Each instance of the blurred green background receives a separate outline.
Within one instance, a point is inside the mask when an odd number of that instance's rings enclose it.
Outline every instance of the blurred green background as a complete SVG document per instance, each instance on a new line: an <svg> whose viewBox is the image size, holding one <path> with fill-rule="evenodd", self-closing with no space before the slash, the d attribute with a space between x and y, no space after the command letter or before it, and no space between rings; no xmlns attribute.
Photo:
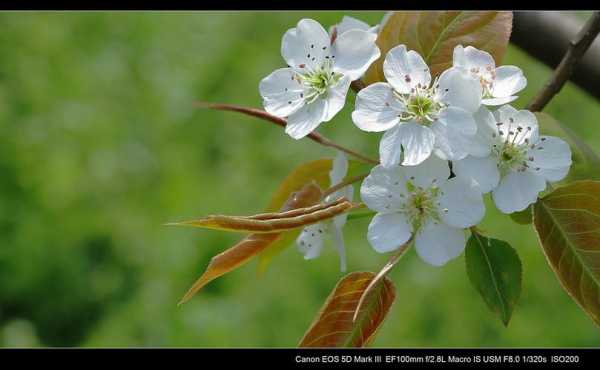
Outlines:
<svg viewBox="0 0 600 370"><path fill-rule="evenodd" d="M307 160L335 156L334 152L307 140L296 142L272 125L232 113L197 110L192 104L197 100L224 102L260 107L259 80L284 63L280 55L281 35L303 17L312 17L326 26L340 21L342 12L188 13L95 13L0 13L2 32L0 51L0 346L295 346L340 276L334 248L328 247L319 259L306 262L293 246L277 257L264 276L257 277L255 262L212 282L188 304L176 307L177 301L204 269L212 256L239 240L239 235L196 229L164 227L162 223L214 213L249 214L264 209L273 190L292 168ZM425 264L411 250L390 274L397 287L397 301L373 345L387 346L599 346L600 331L561 288L545 260L531 227L517 225L488 203L488 212L482 227L492 235L508 240L520 252L524 272L522 296L508 329L487 308L466 277L463 256L438 269ZM583 136L593 148L600 148L600 104L571 84L545 110ZM322 133L360 151L376 155L379 135L360 132L350 120L354 97L351 92L346 107L330 124L322 125ZM361 219L346 228L349 271L378 269L388 258L373 251L366 240L367 219ZM511 45L503 64L516 64L524 70L530 84L515 105L523 107L549 76L549 69ZM348 13L375 25L383 12Z"/></svg>

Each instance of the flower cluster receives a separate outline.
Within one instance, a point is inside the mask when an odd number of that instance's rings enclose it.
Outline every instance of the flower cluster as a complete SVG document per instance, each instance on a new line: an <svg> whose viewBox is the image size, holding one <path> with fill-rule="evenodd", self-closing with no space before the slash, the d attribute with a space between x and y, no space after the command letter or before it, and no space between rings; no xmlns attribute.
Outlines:
<svg viewBox="0 0 600 370"><path fill-rule="evenodd" d="M490 53L468 46L457 45L454 50L452 67L433 77L428 66L420 54L401 44L388 51L383 62L384 82L373 83L357 93L352 120L359 129L369 132L383 132L379 146L379 164L373 168L360 187L361 199L375 214L368 228L367 238L377 253L391 252L413 239L418 254L427 263L439 266L460 255L465 246L465 230L479 223L485 215L483 195L490 192L496 207L503 213L522 211L534 202L549 183L565 178L572 163L569 145L559 138L540 135L536 115L526 110L518 110L509 105L528 82L517 66L497 66ZM281 53L289 66L275 71L260 82L260 90L266 112L287 119L286 133L297 140L313 132L321 123L329 121L343 108L351 82L360 78L380 55L376 42L378 28L346 16L343 21L328 33L317 21L303 19L283 36ZM346 220L344 215L326 224L312 225L303 230L297 241L298 247L307 259L317 257L323 247L323 234L331 234L340 254L342 269L345 269L345 254L341 229ZM337 156L331 175L332 186L342 181L347 170L346 157ZM344 196L351 199L353 188L349 186L325 199L326 202Z"/></svg>

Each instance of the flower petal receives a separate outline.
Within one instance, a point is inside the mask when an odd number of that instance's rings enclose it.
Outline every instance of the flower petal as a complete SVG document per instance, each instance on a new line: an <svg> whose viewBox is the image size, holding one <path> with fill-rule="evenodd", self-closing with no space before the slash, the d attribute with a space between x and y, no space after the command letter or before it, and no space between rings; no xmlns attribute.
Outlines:
<svg viewBox="0 0 600 370"><path fill-rule="evenodd" d="M385 131L396 125L399 121L398 114L404 110L404 105L395 98L392 87L388 83L379 82L370 85L360 91L357 95L355 109L352 114L353 123L363 131L376 132Z"/></svg>
<svg viewBox="0 0 600 370"><path fill-rule="evenodd" d="M482 99L481 103L484 105L491 106L498 106L506 104L511 102L517 99L519 97L517 96L508 96L510 97L494 98L486 98Z"/></svg>
<svg viewBox="0 0 600 370"><path fill-rule="evenodd" d="M409 166L418 165L430 156L434 146L435 140L435 134L430 128L413 122L409 122L398 125L398 133L403 149L404 157L402 165Z"/></svg>
<svg viewBox="0 0 600 370"><path fill-rule="evenodd" d="M495 70L495 62L492 56L488 53L470 46L463 48L461 44L455 47L453 54L453 66L457 66L469 70L473 68L479 68L482 72L488 69Z"/></svg>
<svg viewBox="0 0 600 370"><path fill-rule="evenodd" d="M327 112L327 102L322 99L317 99L315 102L305 105L288 117L287 123L284 131L293 138L296 139L301 139L316 129L323 120Z"/></svg>
<svg viewBox="0 0 600 370"><path fill-rule="evenodd" d="M462 228L466 228L475 225L481 221L485 213L485 208L482 196L476 185L471 184L465 181L461 178L454 177L440 185L439 206L439 215L443 222L453 227Z"/></svg>
<svg viewBox="0 0 600 370"><path fill-rule="evenodd" d="M320 66L325 59L325 56L330 54L330 41L328 33L325 30L317 21L310 19L303 19L298 22L297 27L288 30L284 35L282 41L281 53L284 59L290 67L300 70L307 68L313 69L316 66Z"/></svg>
<svg viewBox="0 0 600 370"><path fill-rule="evenodd" d="M566 142L556 137L548 136L542 136L533 149L528 150L527 156L530 160L529 166L527 170L536 174L541 175L549 181L558 181L565 177L572 163L570 147Z"/></svg>
<svg viewBox="0 0 600 370"><path fill-rule="evenodd" d="M461 229L448 226L443 223L430 220L421 229L416 236L415 241L415 246L417 253L423 261L434 266L441 266L445 264L450 260L459 256L464 249L466 242L464 231Z"/></svg>
<svg viewBox="0 0 600 370"><path fill-rule="evenodd" d="M522 90L527 85L527 81L521 69L515 66L501 66L496 69L496 79L494 80L491 93L493 97L500 98L510 97Z"/></svg>
<svg viewBox="0 0 600 370"><path fill-rule="evenodd" d="M415 87L419 84L424 87L429 87L431 80L429 68L421 56L417 52L412 50L408 51L405 45L400 45L391 49L386 56L383 65L384 74L388 82L393 86L396 91L403 94L410 93L411 89Z"/></svg>
<svg viewBox="0 0 600 370"><path fill-rule="evenodd" d="M399 210L406 202L407 197L406 180L402 168L398 167L388 168L378 165L372 169L370 173L361 184L360 193L362 201L366 204L368 208L377 212L391 212Z"/></svg>
<svg viewBox="0 0 600 370"><path fill-rule="evenodd" d="M402 168L408 181L409 180L415 185L424 188L428 188L433 184L440 184L446 181L450 175L450 170L447 161L442 160L434 156L430 156L430 157L417 166L410 166L402 167Z"/></svg>
<svg viewBox="0 0 600 370"><path fill-rule="evenodd" d="M327 227L323 223L318 223L306 227L302 231L298 237L296 241L298 249L304 256L305 260L313 259L317 257L321 254L323 247L323 238L324 234L327 230Z"/></svg>
<svg viewBox="0 0 600 370"><path fill-rule="evenodd" d="M498 122L499 134L517 145L521 145L526 143L534 143L538 141L538 124L537 119L532 112L525 110L517 110L509 105L503 105L494 112L494 115Z"/></svg>
<svg viewBox="0 0 600 370"><path fill-rule="evenodd" d="M392 167L397 166L400 162L402 152L401 139L401 134L400 123L393 128L385 132L380 141L379 145L380 163L385 167Z"/></svg>
<svg viewBox="0 0 600 370"><path fill-rule="evenodd" d="M337 154L332 163L332 169L329 173L330 182L330 186L334 186L343 181L343 180L346 175L348 168L348 161L346 156L342 151L337 151Z"/></svg>
<svg viewBox="0 0 600 370"><path fill-rule="evenodd" d="M335 58L333 66L334 71L350 77L351 80L355 80L361 77L369 67L380 55L380 51L375 42L377 35L370 32L357 29L352 29L338 35L332 46L332 54Z"/></svg>
<svg viewBox="0 0 600 370"><path fill-rule="evenodd" d="M438 81L439 86L436 90L438 99L443 102L451 106L458 107L472 113L478 110L481 104L482 88L480 82L475 78L462 70L455 68L450 68L441 74Z"/></svg>
<svg viewBox="0 0 600 370"><path fill-rule="evenodd" d="M457 177L463 178L465 181L472 182L478 187L481 193L486 193L494 189L499 184L500 174L497 167L497 161L494 157L490 156L479 158L471 156L468 156L461 160L453 161L453 170Z"/></svg>
<svg viewBox="0 0 600 370"><path fill-rule="evenodd" d="M498 209L504 213L511 213L524 210L529 205L535 202L539 193L545 189L546 185L545 179L541 176L536 175L528 172L515 172L513 171L501 179L497 188L492 191L492 196Z"/></svg>
<svg viewBox="0 0 600 370"><path fill-rule="evenodd" d="M323 119L326 122L331 120L343 107L345 105L346 97L351 81L348 76L344 76L334 85L329 88L328 93L326 98L327 102L327 110L325 115Z"/></svg>
<svg viewBox="0 0 600 370"><path fill-rule="evenodd" d="M276 70L262 80L259 85L259 90L263 100L263 105L268 113L281 117L286 117L294 112L304 105L304 101L301 95L304 90L302 85L294 78L295 72L290 68L282 68Z"/></svg>
<svg viewBox="0 0 600 370"><path fill-rule="evenodd" d="M334 246L338 253L340 260L340 269L342 272L346 271L347 266L346 259L346 253L343 234L341 227L334 226L331 230L332 237Z"/></svg>
<svg viewBox="0 0 600 370"><path fill-rule="evenodd" d="M367 237L374 250L380 253L384 253L392 251L399 248L403 244L408 241L411 235L411 227L406 217L400 213L377 213L374 217L369 225L368 230Z"/></svg>
<svg viewBox="0 0 600 370"><path fill-rule="evenodd" d="M342 21L335 26L338 36L349 30L356 29L366 31L370 30L370 26L366 23L350 16L343 16Z"/></svg>
<svg viewBox="0 0 600 370"><path fill-rule="evenodd" d="M493 115L485 106L481 106L478 111L474 113L473 117L477 126L477 133L472 137L468 146L468 151L470 155L478 157L484 157L489 155L493 144L498 134L498 129L496 125L496 121Z"/></svg>
<svg viewBox="0 0 600 370"><path fill-rule="evenodd" d="M433 123L431 127L434 132L436 137L435 142L436 149L435 151L436 155L443 159L450 160L460 160L468 155L477 130L477 126L472 114L460 108L454 107L448 107L441 112L437 121Z"/></svg>

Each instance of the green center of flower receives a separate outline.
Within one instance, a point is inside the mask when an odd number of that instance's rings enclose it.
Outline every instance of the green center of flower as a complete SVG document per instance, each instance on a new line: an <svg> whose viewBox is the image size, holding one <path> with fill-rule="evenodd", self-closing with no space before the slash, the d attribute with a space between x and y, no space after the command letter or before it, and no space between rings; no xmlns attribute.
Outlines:
<svg viewBox="0 0 600 370"><path fill-rule="evenodd" d="M408 200L404 208L404 212L409 220L414 231L419 230L424 223L429 219L433 219L439 221L437 196L438 198L439 188L435 187L424 189L414 185L411 181L407 182Z"/></svg>
<svg viewBox="0 0 600 370"><path fill-rule="evenodd" d="M341 79L342 74L333 72L331 63L326 62L322 65L304 74L298 74L297 77L300 82L308 89L304 95L304 98L309 104L321 96L326 96L329 87L336 84Z"/></svg>
<svg viewBox="0 0 600 370"><path fill-rule="evenodd" d="M512 170L519 170L526 166L526 161L527 147L522 145L517 145L510 142L506 142L499 145L494 148L494 152L498 159L498 167L502 175L503 175Z"/></svg>
<svg viewBox="0 0 600 370"><path fill-rule="evenodd" d="M443 104L436 100L434 88L426 88L419 85L413 89L410 94L403 94L395 93L396 97L404 104L406 110L399 115L401 120L406 121L413 120L422 125L428 125L437 119L439 112L442 108Z"/></svg>

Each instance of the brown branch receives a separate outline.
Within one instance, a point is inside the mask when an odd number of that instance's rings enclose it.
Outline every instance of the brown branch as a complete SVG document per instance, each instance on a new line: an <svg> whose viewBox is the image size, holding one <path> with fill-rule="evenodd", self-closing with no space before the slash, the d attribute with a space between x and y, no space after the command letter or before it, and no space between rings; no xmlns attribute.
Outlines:
<svg viewBox="0 0 600 370"><path fill-rule="evenodd" d="M285 119L272 115L265 111L259 109L228 104L214 103L197 102L195 106L202 108L206 108L219 110L232 111L241 113L262 119L273 123L284 128L287 123ZM379 161L370 158L336 143L316 132L312 132L306 136L308 138L324 146L334 148L358 159L366 163L375 164L379 164Z"/></svg>
<svg viewBox="0 0 600 370"><path fill-rule="evenodd" d="M368 294L377 283L387 275L387 274L395 265L405 253L408 249L412 242L414 236L412 236L407 242L400 246L398 250L389 260L373 279L369 283L363 292L360 298L354 313L353 317L353 321L355 321L357 317L361 307Z"/></svg>
<svg viewBox="0 0 600 370"><path fill-rule="evenodd" d="M363 179L369 175L369 173L363 173L365 174L358 175L341 182L325 190L322 195L323 198L347 186L359 181Z"/></svg>
<svg viewBox="0 0 600 370"><path fill-rule="evenodd" d="M527 108L532 111L541 111L549 102L561 89L566 82L571 76L576 65L588 49L600 31L600 12L596 11L591 16L577 35L570 43L569 47L562 60L554 72L550 79L529 104Z"/></svg>

